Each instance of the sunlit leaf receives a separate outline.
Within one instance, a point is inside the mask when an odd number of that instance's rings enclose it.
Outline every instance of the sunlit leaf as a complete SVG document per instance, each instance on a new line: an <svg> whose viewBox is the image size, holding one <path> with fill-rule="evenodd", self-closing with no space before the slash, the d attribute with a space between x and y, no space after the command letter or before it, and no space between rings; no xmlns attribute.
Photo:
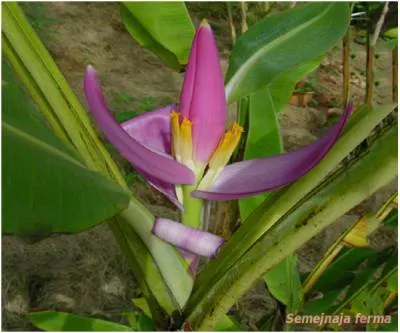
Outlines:
<svg viewBox="0 0 400 333"><path fill-rule="evenodd" d="M186 8L184 2L122 2L121 9L122 21L130 34L139 44L153 52L164 62L172 68L179 71L184 67L181 66L187 63L192 40L194 36L194 27Z"/></svg>
<svg viewBox="0 0 400 333"><path fill-rule="evenodd" d="M293 9L274 15L269 15L249 28L250 29L239 38L232 51L228 71L226 77L226 94L229 103L258 90L272 81L276 76L301 63L313 59L326 51L331 47L344 35L350 20L350 11L348 3L330 2L328 3L311 3L298 5Z"/></svg>
<svg viewBox="0 0 400 333"><path fill-rule="evenodd" d="M393 38L397 38L398 36L398 28L396 27L397 28L392 28L387 30L383 35L386 37Z"/></svg>

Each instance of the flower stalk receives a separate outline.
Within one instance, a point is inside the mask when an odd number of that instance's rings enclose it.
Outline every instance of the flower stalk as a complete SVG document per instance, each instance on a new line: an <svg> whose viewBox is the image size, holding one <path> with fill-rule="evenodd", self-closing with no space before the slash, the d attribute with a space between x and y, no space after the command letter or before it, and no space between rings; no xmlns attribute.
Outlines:
<svg viewBox="0 0 400 333"><path fill-rule="evenodd" d="M196 186L194 185L182 185L183 195L183 201L184 209L182 213L182 223L187 226L195 228L202 229L203 227L203 218L204 200L202 199L196 198L192 196L192 192L195 190Z"/></svg>

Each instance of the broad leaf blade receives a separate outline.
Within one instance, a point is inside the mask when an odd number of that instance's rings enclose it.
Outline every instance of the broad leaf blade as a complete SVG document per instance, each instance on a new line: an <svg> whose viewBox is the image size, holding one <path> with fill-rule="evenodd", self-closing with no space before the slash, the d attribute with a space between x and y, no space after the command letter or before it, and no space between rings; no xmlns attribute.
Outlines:
<svg viewBox="0 0 400 333"><path fill-rule="evenodd" d="M3 95L2 105L3 153L3 174L5 181L3 185L3 232L24 236L35 235L45 235L55 232L78 232L93 226L113 216L129 205L129 193L117 184L87 169L77 157L69 150L43 125L34 108L12 76L10 68L3 66L5 73L2 89Z"/></svg>
<svg viewBox="0 0 400 333"><path fill-rule="evenodd" d="M141 45L154 53L164 61L167 65L176 70L181 70L183 65L187 63L191 45L194 34L194 28L184 2L123 2L121 6L122 21L130 34Z"/></svg>
<svg viewBox="0 0 400 333"><path fill-rule="evenodd" d="M285 304L288 313L296 313L300 311L302 307L304 295L299 273L297 269L297 255L291 254L265 274L265 278L268 288L272 295L282 303Z"/></svg>
<svg viewBox="0 0 400 333"><path fill-rule="evenodd" d="M226 94L228 102L232 103L239 98L247 95L270 83L277 75L301 63L312 59L328 50L344 35L350 20L350 11L348 3L329 2L331 3L313 3L305 4L279 14L268 16L251 27L238 41L233 49L226 78Z"/></svg>
<svg viewBox="0 0 400 333"><path fill-rule="evenodd" d="M288 104L297 82L305 77L316 69L317 69L324 57L323 56L319 56L314 59L301 63L277 76L268 86L269 89L272 96L276 113L278 113Z"/></svg>
<svg viewBox="0 0 400 333"><path fill-rule="evenodd" d="M68 313L55 311L44 311L40 312L33 312L28 314L29 320L38 328L45 331L78 331L133 331L130 327L116 323L99 319L86 317Z"/></svg>

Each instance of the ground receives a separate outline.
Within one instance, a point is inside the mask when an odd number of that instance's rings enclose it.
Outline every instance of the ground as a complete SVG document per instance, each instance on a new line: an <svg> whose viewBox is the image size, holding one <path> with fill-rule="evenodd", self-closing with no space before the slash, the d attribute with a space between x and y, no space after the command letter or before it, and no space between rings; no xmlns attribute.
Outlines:
<svg viewBox="0 0 400 333"><path fill-rule="evenodd" d="M32 328L26 318L26 312L35 309L48 309L52 308L106 318L116 321L121 321L121 312L131 307L131 298L139 294L134 278L112 235L104 224L77 235L55 235L36 244L25 244L15 237L3 236L3 275L2 280L3 330L24 330ZM24 5L25 9L76 94L84 105L82 77L85 66L91 63L100 73L106 97L112 109L118 112L128 110L143 112L178 100L183 75L167 68L155 55L139 46L125 30L121 22L117 3L84 3L51 2ZM279 116L286 150L290 151L315 140L325 129L328 123L328 110L340 107L341 93L341 44L339 43L327 56L315 74L317 93L312 107L303 108L288 106ZM375 210L397 188L394 182L362 204L360 210L353 210L330 228L313 239L298 251L301 272L309 271L321 255L345 227L356 220L362 212ZM265 285L261 281L232 309L243 323L250 323L250 330L256 320L277 305L266 295ZM375 104L391 102L391 54L380 43L377 48L376 79L379 83L376 89ZM177 213L164 197L151 189L138 178L132 183L132 192L156 214L178 219ZM365 81L365 46L352 42L352 93L356 102L361 101L364 95ZM217 15L218 11L211 11L210 21L217 33L223 68L226 68L230 44L229 28L224 15ZM378 246L395 242L397 237L384 230L379 230L372 240L373 245ZM203 6L191 4L190 12L196 22L205 15Z"/></svg>

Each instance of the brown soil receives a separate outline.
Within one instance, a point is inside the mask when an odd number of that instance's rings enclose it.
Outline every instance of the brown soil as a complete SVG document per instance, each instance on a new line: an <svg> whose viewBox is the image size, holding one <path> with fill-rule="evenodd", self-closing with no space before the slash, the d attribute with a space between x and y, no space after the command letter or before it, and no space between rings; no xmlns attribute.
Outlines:
<svg viewBox="0 0 400 333"><path fill-rule="evenodd" d="M71 236L53 236L36 244L28 245L13 237L3 236L3 275L2 280L3 330L23 330L32 329L26 317L26 312L35 309L55 309L97 316L117 321L121 321L121 312L131 307L131 298L140 293L126 262L107 227L102 225L82 233ZM139 111L177 101L183 76L167 68L155 55L139 46L125 30L120 21L118 3L77 3L49 2L45 4L26 5L29 14L41 11L42 23L36 21L36 26L50 51L80 100L85 105L82 89L82 76L86 65L92 64L100 73L107 100L113 110L120 111L135 109ZM338 107L341 94L341 49L340 44L331 51L317 72L320 108L298 108L290 106L280 114L280 121L286 150L292 150L314 141L327 124L327 108ZM357 214L353 213L346 216L312 240L298 252L301 272L309 271L321 255L347 225L357 218ZM250 324L251 330L255 321L276 307L275 302L267 295L264 283L260 282L232 309L242 322ZM157 215L178 219L177 213L164 197L137 179L132 186L132 191ZM377 72L376 76L380 83L376 91L375 101L380 104L390 102L390 52L378 46ZM364 93L364 80L365 56L364 47L353 43L353 52L356 56L353 61L352 92L356 101L361 101ZM230 42L228 25L223 17L217 17L209 20L217 26L221 53L227 56ZM367 201L364 211L374 211L397 187L394 182ZM374 239L373 244L391 244L396 242L396 236L389 232L380 230ZM197 22L200 12L192 5L192 14ZM222 61L225 69L227 62L225 57Z"/></svg>

